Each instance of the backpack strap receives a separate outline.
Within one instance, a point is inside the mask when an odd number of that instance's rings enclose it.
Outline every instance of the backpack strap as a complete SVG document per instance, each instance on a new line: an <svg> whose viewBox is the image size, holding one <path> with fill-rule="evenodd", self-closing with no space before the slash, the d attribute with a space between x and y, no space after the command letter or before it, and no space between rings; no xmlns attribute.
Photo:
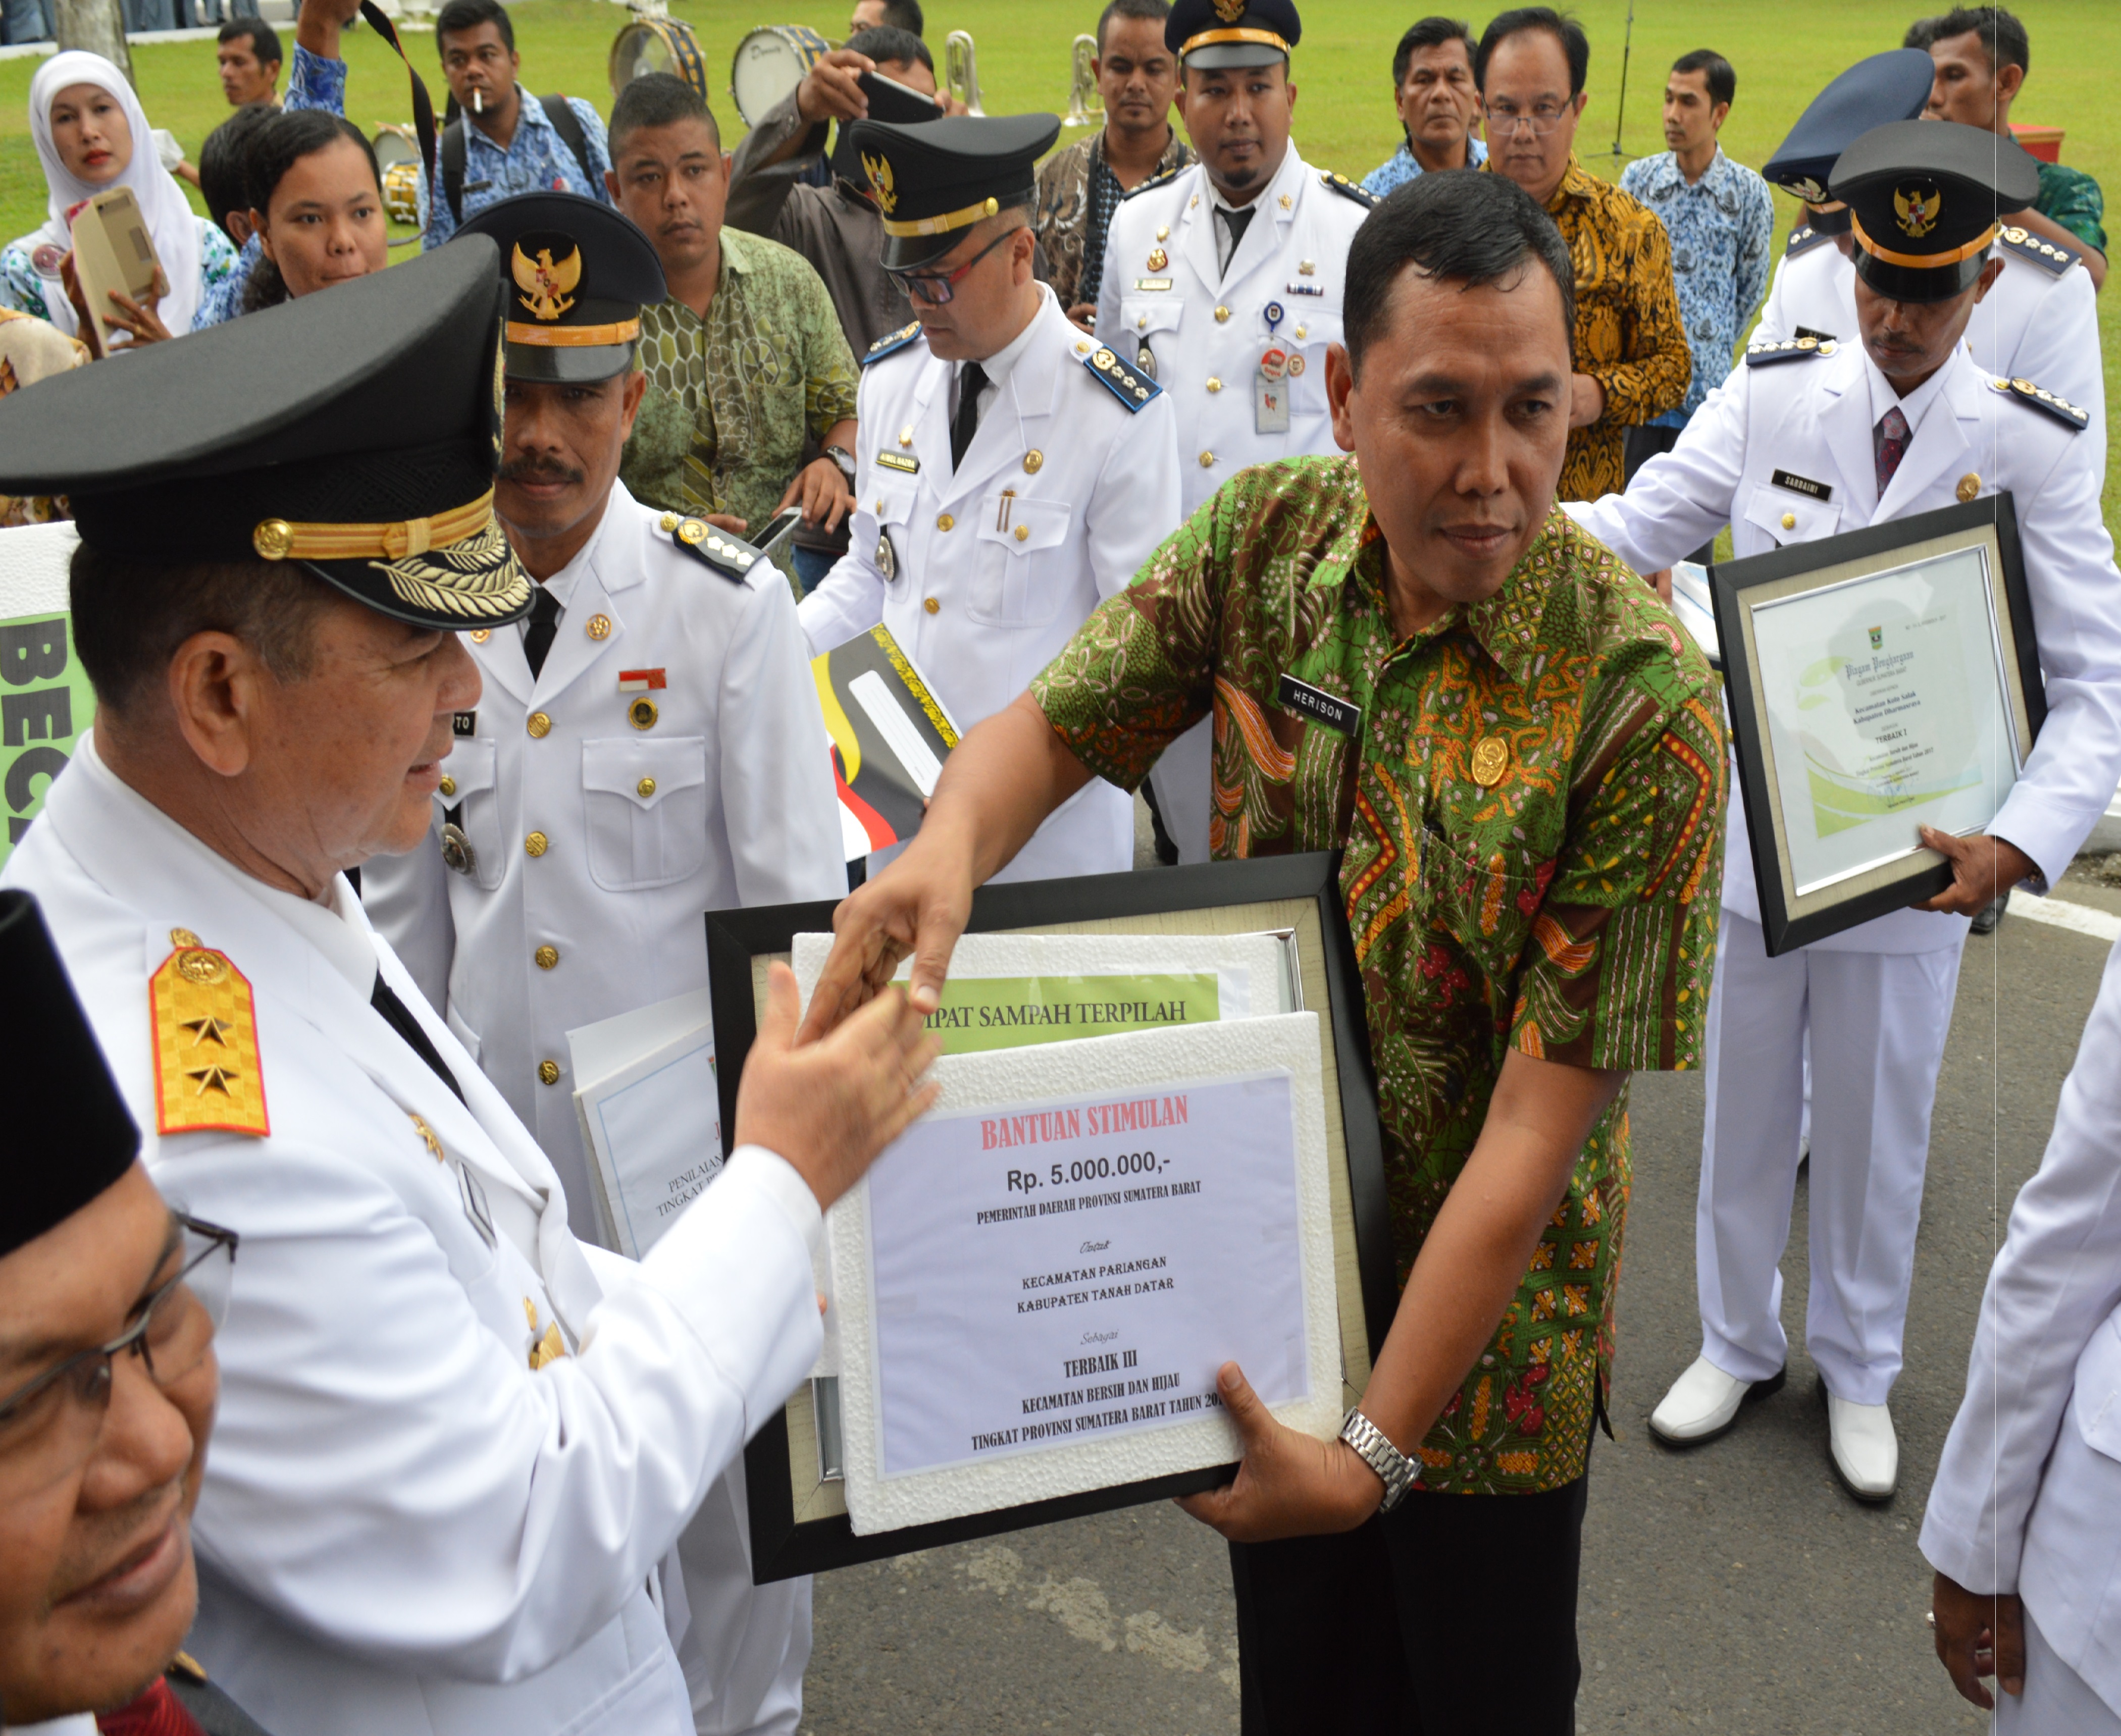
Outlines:
<svg viewBox="0 0 2121 1736"><path fill-rule="evenodd" d="M463 196L466 170L467 150L464 121L460 119L450 123L443 131L439 151L443 192L454 220L460 225L463 218Z"/></svg>
<svg viewBox="0 0 2121 1736"><path fill-rule="evenodd" d="M587 141L580 119L564 95L551 94L539 98L541 106L555 130L570 148L579 165L591 198L602 198L602 187L591 168Z"/></svg>

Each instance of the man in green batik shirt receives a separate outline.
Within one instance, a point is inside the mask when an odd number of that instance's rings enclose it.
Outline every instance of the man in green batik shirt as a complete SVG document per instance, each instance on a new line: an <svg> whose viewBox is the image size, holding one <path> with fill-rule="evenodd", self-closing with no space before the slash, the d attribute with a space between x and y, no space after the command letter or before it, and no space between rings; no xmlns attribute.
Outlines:
<svg viewBox="0 0 2121 1736"><path fill-rule="evenodd" d="M1133 789L1168 742L1213 714L1214 854L1228 858L1341 848L1340 889L1365 991L1403 1300L1363 1401L1335 1443L1296 1435L1270 1418L1233 1364L1219 1384L1246 1451L1234 1485L1183 1503L1232 1539L1247 1731L1495 1729L1559 1736L1574 1729L1576 1590L1589 1439L1606 1399L1629 1165L1625 1087L1629 1072L1699 1064L1719 904L1727 747L1716 682L1698 649L1645 584L1555 508L1570 405L1572 263L1552 219L1503 176L1426 175L1385 201L1356 235L1345 272L1345 342L1326 365L1336 440L1354 458L1301 458L1242 471L1161 547L1131 587L1104 602L1023 696L972 732L948 761L921 831L902 855L843 905L810 1023L822 1029L914 956L915 1004L932 1004L976 886L1093 775Z"/></svg>
<svg viewBox="0 0 2121 1736"><path fill-rule="evenodd" d="M835 533L851 507L858 373L828 292L808 262L779 244L723 227L729 168L711 114L692 88L670 75L650 75L628 84L612 111L610 188L616 205L650 238L664 270L669 298L642 310L639 354L649 388L624 454L620 477L637 499L669 510L701 515L726 530L758 534L781 506L800 504L808 526Z"/></svg>

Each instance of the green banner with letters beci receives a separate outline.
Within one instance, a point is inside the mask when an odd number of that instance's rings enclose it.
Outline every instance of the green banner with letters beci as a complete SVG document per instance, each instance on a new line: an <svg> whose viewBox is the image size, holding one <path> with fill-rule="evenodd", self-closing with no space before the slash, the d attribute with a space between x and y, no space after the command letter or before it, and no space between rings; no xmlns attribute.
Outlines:
<svg viewBox="0 0 2121 1736"><path fill-rule="evenodd" d="M50 782L66 766L77 740L91 725L94 710L93 690L72 649L70 615L62 610L0 621L0 798L4 798L7 831L0 844L0 865L4 863L39 811Z"/></svg>
<svg viewBox="0 0 2121 1736"><path fill-rule="evenodd" d="M959 1054L1186 1024L1218 1022L1220 1017L1220 980L1213 971L1157 974L946 979L938 1009L927 1020L928 1029L942 1038L944 1054Z"/></svg>

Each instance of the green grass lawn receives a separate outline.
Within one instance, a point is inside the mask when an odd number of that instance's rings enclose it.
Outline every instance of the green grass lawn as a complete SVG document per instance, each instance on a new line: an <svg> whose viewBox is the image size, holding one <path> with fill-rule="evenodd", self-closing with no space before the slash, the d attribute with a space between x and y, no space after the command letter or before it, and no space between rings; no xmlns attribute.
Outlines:
<svg viewBox="0 0 2121 1736"><path fill-rule="evenodd" d="M1758 167L1826 78L1863 55L1895 45L1912 17L1938 8L1932 0L1798 0L1765 7L1753 0L1638 0L1620 146L1638 155L1662 149L1658 104L1664 70L1681 52L1709 45L1728 57L1738 71L1738 96L1722 140L1735 159ZM1391 50L1404 26L1430 8L1420 0L1387 6L1373 0L1313 0L1295 61L1297 141L1309 161L1358 176L1382 161L1398 142L1389 89ZM2114 0L2017 0L2034 44L2032 72L2016 118L2067 127L2063 159L2096 175L2116 200L2114 229L2121 235L2121 110L2106 106L2114 69L2121 66L2121 6ZM949 30L969 30L977 40L985 105L990 113L1065 109L1071 39L1094 25L1099 0L926 0L929 40L938 49ZM526 83L537 92L566 91L609 107L606 57L627 13L608 0L528 0L514 12ZM190 151L226 113L214 74L212 44L203 42L136 48L135 64L144 105L155 124L170 128ZM26 93L35 60L0 61L0 238L21 234L43 220L44 191L26 126ZM1579 148L1592 170L1617 175L1620 165L1611 156L1621 86L1621 46L1629 0L1578 0L1594 50ZM405 79L393 56L371 32L350 40L349 115L365 128L410 118ZM736 44L747 29L787 16L767 0L676 0L672 9L693 26L720 92ZM2121 407L2121 284L2100 300L2110 422ZM408 47L439 100L443 94L430 35L407 33ZM834 37L844 30L847 0L832 0L801 20ZM741 130L732 102L719 95L716 106L731 143ZM2109 528L2121 527L2121 490L2109 482L2105 503ZM1786 230L1797 205L1778 193L1778 223Z"/></svg>

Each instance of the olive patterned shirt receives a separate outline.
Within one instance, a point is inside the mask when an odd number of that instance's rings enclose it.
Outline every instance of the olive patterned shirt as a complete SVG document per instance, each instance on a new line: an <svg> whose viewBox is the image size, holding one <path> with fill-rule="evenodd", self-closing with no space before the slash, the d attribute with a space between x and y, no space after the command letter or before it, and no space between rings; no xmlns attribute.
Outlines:
<svg viewBox="0 0 2121 1736"><path fill-rule="evenodd" d="M837 423L855 417L860 375L833 304L818 273L800 255L777 243L725 227L720 232L721 272L705 319L674 299L642 310L639 357L649 388L622 458L621 477L636 498L667 511L734 514L761 532L805 459L806 449Z"/></svg>
<svg viewBox="0 0 2121 1736"><path fill-rule="evenodd" d="M1704 657L1647 585L1556 509L1499 593L1396 643L1386 600L1385 552L1353 458L1307 458L1243 470L1159 547L1134 584L1099 607L1031 688L1056 732L1090 770L1131 790L1170 740L1205 714L1214 718L1212 853L1224 859L1341 848L1340 891L1364 987L1401 1284L1477 1138L1508 1052L1600 1069L1676 1069L1699 1065L1718 912L1727 756L1721 700ZM1631 1174L1625 1090L1597 1124L1495 1336L1418 1450L1423 1487L1457 1493L1546 1492L1578 1478L1613 1355L1614 1298ZM1284 672L1360 708L1359 742L1278 701Z"/></svg>

